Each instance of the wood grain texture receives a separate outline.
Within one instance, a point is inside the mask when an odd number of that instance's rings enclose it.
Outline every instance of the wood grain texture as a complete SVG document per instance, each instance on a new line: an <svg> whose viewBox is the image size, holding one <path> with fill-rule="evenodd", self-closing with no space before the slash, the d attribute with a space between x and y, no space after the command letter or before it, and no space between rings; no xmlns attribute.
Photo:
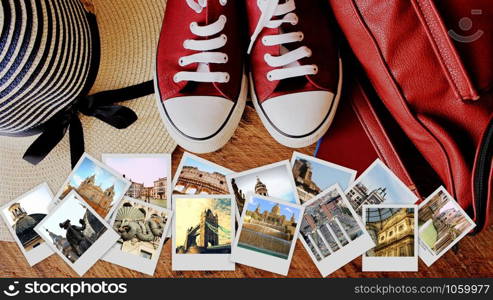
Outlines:
<svg viewBox="0 0 493 300"><path fill-rule="evenodd" d="M415 273L411 272L402 273L396 272L361 272L361 258L356 259L328 277L489 277L493 276L493 231L491 227L477 236L464 238L460 243L460 250L456 253L450 251L429 268L420 261L419 266L420 271ZM234 137L224 148L217 152L200 156L231 169L235 171L242 171L282 160L291 158L293 150L282 146L274 141L263 127L252 107L247 107L241 123ZM15 243L0 242L0 277L48 277L53 278L78 277L76 273L55 254L32 268L28 265ZM200 278L235 278L284 277L279 275L237 264L235 272L171 272L171 241L168 241L163 248L154 277L164 278L173 277ZM309 256L298 240L288 277L298 278L303 277L321 277L319 273ZM117 278L142 278L150 277L106 262L100 261L85 274L86 278L102 277ZM178 147L173 154L173 175L179 163L184 150ZM313 154L315 146L296 150L304 153Z"/></svg>

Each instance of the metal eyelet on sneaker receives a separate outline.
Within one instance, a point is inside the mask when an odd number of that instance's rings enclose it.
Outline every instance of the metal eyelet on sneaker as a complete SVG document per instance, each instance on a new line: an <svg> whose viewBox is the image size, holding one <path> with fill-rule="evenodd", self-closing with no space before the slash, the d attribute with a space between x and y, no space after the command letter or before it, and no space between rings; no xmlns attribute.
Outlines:
<svg viewBox="0 0 493 300"><path fill-rule="evenodd" d="M224 59L224 63L227 63L229 59L227 54L226 56L225 54Z"/></svg>
<svg viewBox="0 0 493 300"><path fill-rule="evenodd" d="M319 70L318 66L315 65L313 68L313 70L315 74L313 75L318 74Z"/></svg>
<svg viewBox="0 0 493 300"><path fill-rule="evenodd" d="M299 36L299 41L303 41L304 40L304 36L303 32L298 32Z"/></svg>
<svg viewBox="0 0 493 300"><path fill-rule="evenodd" d="M230 75L228 74L226 74L224 78L224 80L225 78L224 83L226 83L230 81Z"/></svg>
<svg viewBox="0 0 493 300"><path fill-rule="evenodd" d="M178 63L180 66L184 66L185 64L184 60L182 59L184 58L180 58L178 61Z"/></svg>
<svg viewBox="0 0 493 300"><path fill-rule="evenodd" d="M173 81L176 83L180 82L179 81L178 77L178 73L173 76Z"/></svg>
<svg viewBox="0 0 493 300"><path fill-rule="evenodd" d="M270 75L270 71L267 75L268 76L266 76L269 81L273 81L273 77L271 73Z"/></svg>

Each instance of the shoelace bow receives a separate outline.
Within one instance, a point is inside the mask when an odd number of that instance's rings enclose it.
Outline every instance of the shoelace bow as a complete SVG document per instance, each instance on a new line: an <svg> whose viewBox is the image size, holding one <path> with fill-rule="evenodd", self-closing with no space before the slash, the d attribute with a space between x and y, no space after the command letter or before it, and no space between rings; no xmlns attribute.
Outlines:
<svg viewBox="0 0 493 300"><path fill-rule="evenodd" d="M318 65L300 65L298 61L303 58L310 57L313 53L308 47L302 46L294 50L289 51L281 45L285 44L303 41L304 37L303 32L291 32L289 33L283 33L276 35L267 35L262 38L262 43L267 46L281 46L281 56L273 56L269 54L265 55L264 59L270 67L277 68L267 73L268 80L272 81L308 75L314 75L318 73ZM284 4L279 4L280 0L259 0L258 3L262 13L255 30L251 37L250 44L248 50L248 54L250 54L254 44L264 28L278 28L285 23L289 23L295 26L298 22L298 16L293 12L296 8L294 0L287 0ZM282 16L282 18L273 20L271 19Z"/></svg>
<svg viewBox="0 0 493 300"><path fill-rule="evenodd" d="M227 42L227 36L222 34L215 38L203 40L184 40L183 47L188 50L199 51L199 52L188 56L180 57L179 61L179 65L183 67L191 64L198 63L198 67L195 72L185 71L181 71L175 74L173 78L175 82L185 81L206 82L211 82L224 83L229 81L230 75L226 72L210 72L209 64L213 63L218 64L223 64L228 62L228 58L227 54L213 50L219 49L225 46ZM195 22L190 23L190 29L193 34L199 37L207 37L216 35L223 31L227 20L226 16L221 15L216 22L204 26L200 26ZM208 0L186 0L189 7L197 13L201 13L207 6ZM227 0L218 0L223 7L227 4Z"/></svg>

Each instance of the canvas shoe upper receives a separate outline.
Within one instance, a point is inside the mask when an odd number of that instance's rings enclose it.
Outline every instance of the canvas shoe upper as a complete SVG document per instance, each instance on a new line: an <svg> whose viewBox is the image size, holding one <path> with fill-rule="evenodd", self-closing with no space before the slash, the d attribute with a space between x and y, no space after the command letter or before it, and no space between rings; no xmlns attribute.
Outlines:
<svg viewBox="0 0 493 300"><path fill-rule="evenodd" d="M237 126L244 108L247 90L247 85L243 69L246 42L240 29L245 22L241 20L241 1L227 0L168 0L157 52L155 81L157 94L158 106L168 130L178 143L189 151L201 153L214 151L222 147L232 136Z"/></svg>
<svg viewBox="0 0 493 300"><path fill-rule="evenodd" d="M342 77L337 40L330 21L331 11L326 1L318 0L309 1L303 0L246 0L249 30L251 38L249 47L251 71L250 77L253 100L257 111L265 126L276 140L289 147L304 147L316 142L327 130L334 116L338 103Z"/></svg>

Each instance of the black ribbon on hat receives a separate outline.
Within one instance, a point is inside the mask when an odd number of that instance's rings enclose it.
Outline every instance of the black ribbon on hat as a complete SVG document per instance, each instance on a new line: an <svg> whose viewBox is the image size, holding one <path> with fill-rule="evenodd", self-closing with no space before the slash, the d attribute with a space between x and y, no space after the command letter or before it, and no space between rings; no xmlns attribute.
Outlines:
<svg viewBox="0 0 493 300"><path fill-rule="evenodd" d="M130 108L120 105L114 104L117 102L122 102L146 96L154 93L154 86L152 81L148 81L140 84L115 90L101 92L88 96L84 96L77 99L71 106L48 122L43 129L41 134L31 145L24 154L23 159L35 165L42 161L58 144L69 129L69 137L72 167L74 167L84 152L84 139L83 128L80 120L78 114L81 113L87 116L95 117L104 122L118 129L125 129L134 123L138 118L135 112Z"/></svg>

